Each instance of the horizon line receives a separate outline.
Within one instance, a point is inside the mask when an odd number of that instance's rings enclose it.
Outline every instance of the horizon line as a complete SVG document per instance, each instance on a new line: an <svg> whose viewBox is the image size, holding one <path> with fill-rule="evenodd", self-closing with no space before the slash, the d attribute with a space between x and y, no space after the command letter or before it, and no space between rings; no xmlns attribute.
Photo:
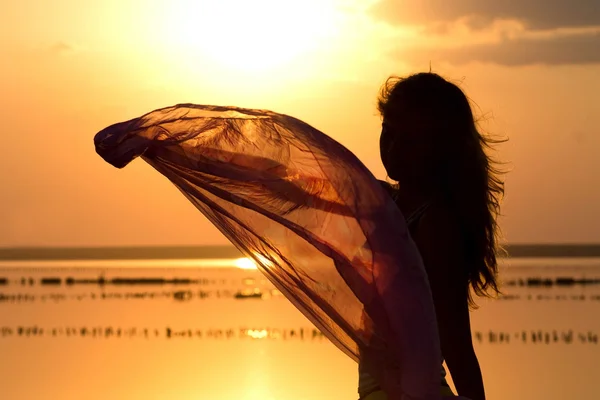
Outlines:
<svg viewBox="0 0 600 400"><path fill-rule="evenodd" d="M112 260L121 259L128 260L159 259L176 259L239 258L244 256L234 245L168 245L146 246L131 246L26 246L0 247L0 261L37 260ZM498 257L529 258L593 258L600 257L600 243L515 243L501 245L507 254L498 253Z"/></svg>

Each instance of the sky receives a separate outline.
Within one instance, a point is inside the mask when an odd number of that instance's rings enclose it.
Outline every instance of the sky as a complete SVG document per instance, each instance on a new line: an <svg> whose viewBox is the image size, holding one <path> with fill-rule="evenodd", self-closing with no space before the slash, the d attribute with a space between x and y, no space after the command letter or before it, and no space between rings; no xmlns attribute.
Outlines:
<svg viewBox="0 0 600 400"><path fill-rule="evenodd" d="M269 109L298 117L347 146L380 178L386 177L378 156L379 117L375 106L377 92L389 74L404 75L431 69L459 85L474 103L482 132L509 140L498 147L494 156L505 163L506 194L500 219L504 240L514 243L600 242L600 139L597 119L600 115L600 8L595 0L531 0L519 2L472 0L372 0L285 0L197 0L145 0L61 1L26 0L0 3L0 116L3 124L0 133L0 246L98 246L227 244L227 240L163 177L139 159L121 171L112 167L95 154L92 136L107 125L139 116L154 109L185 102Z"/></svg>

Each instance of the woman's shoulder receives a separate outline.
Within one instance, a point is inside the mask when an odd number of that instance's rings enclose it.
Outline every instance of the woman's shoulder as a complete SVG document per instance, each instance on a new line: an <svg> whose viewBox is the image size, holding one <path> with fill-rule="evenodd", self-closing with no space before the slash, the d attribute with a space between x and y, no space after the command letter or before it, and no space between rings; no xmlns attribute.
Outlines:
<svg viewBox="0 0 600 400"><path fill-rule="evenodd" d="M388 193L389 194L393 196L397 190L396 186L386 181L381 180L377 180Z"/></svg>

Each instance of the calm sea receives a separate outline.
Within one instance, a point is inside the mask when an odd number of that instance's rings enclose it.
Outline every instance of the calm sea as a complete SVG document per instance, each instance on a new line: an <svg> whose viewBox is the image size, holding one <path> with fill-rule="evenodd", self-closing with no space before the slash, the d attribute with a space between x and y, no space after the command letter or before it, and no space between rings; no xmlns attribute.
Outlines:
<svg viewBox="0 0 600 400"><path fill-rule="evenodd" d="M205 259L201 260L109 261L4 261L0 263L0 398L7 400L32 400L37 399L76 400L125 399L129 400L200 399L229 400L356 400L357 366L331 344L255 270L247 269L248 263L233 259ZM472 330L489 400L522 399L600 399L600 258L515 258L503 260L501 276L505 296L496 300L480 300L480 309L472 313Z"/></svg>

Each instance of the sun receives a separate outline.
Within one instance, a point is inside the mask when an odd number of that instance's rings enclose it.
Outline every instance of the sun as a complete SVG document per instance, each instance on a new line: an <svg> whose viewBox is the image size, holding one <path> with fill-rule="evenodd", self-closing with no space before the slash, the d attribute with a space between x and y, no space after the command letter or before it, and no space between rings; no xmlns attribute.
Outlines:
<svg viewBox="0 0 600 400"><path fill-rule="evenodd" d="M179 53L191 56L229 68L247 72L252 71L263 71L283 66L300 59L313 51L322 50L324 46L332 45L331 40L336 36L338 15L333 0L308 0L296 1L274 0L172 0L166 9L161 10L160 21L160 39L172 50L173 46L179 48Z"/></svg>

